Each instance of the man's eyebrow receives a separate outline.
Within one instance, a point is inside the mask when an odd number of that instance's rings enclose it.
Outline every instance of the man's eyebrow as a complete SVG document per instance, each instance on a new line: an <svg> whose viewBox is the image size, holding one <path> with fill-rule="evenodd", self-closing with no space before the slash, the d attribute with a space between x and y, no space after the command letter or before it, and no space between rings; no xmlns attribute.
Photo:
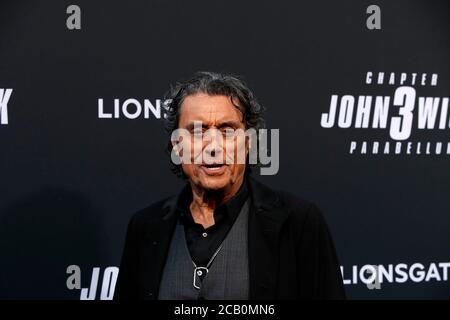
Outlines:
<svg viewBox="0 0 450 320"><path fill-rule="evenodd" d="M230 120L232 121L225 121L219 124L218 127L218 128L229 127L237 127L243 122L236 121Z"/></svg>
<svg viewBox="0 0 450 320"><path fill-rule="evenodd" d="M237 127L243 122L231 120L229 121L220 122L217 127L219 128L228 127ZM187 130L191 130L194 129L194 122L191 122L187 124L186 128ZM197 122L201 122L201 124L202 128L206 128L210 127L205 123L200 121Z"/></svg>
<svg viewBox="0 0 450 320"><path fill-rule="evenodd" d="M194 129L195 125L194 127L194 122L190 122L190 123L187 124L186 127L187 130L191 130ZM201 123L201 127L204 128L208 127L207 126L204 122L200 121L194 121L196 122L200 122Z"/></svg>

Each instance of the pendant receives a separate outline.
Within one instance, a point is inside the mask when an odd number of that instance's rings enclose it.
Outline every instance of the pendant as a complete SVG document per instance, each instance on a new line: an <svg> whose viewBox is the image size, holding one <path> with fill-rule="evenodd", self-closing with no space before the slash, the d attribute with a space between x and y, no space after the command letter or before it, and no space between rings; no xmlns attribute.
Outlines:
<svg viewBox="0 0 450 320"><path fill-rule="evenodd" d="M194 271L193 284L194 288L199 289L200 289L200 286L198 282L197 284L197 279L201 280L200 279L201 276L203 278L208 272L209 271L208 268L204 267L195 267Z"/></svg>

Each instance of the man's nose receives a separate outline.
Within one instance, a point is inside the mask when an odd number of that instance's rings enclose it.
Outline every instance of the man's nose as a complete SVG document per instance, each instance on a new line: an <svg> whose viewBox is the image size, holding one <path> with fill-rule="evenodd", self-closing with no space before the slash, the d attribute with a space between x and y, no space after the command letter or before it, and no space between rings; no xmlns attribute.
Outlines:
<svg viewBox="0 0 450 320"><path fill-rule="evenodd" d="M208 135L205 140L206 140L206 145L205 147L208 154L213 157L220 156L223 152L223 138L221 132L218 130L210 130L209 134Z"/></svg>

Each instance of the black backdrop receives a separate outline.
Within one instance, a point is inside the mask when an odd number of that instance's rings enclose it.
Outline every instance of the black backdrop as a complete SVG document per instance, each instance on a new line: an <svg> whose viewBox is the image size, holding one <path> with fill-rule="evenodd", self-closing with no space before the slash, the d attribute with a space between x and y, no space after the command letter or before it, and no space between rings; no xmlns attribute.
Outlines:
<svg viewBox="0 0 450 320"><path fill-rule="evenodd" d="M174 0L78 1L2 1L0 5L0 89L13 89L7 104L8 121L0 126L0 298L27 299L80 299L80 290L66 287L67 266L78 265L81 270L81 288L90 288L93 271L99 268L99 284L94 296L100 300L103 274L119 265L127 223L132 213L163 197L179 190L183 183L171 174L163 149L165 144L162 119L152 113L129 120L122 112L117 119L99 117L99 99L103 99L103 113L112 113L115 99L122 105L127 99L136 99L143 109L146 100L156 108L170 84L201 69L241 74L267 109L267 127L280 129L280 169L277 175L256 177L275 188L284 189L317 203L326 216L337 247L349 298L389 299L394 298L450 298L447 262L450 262L450 155L445 152L450 139L448 115L444 128L418 128L417 121L419 110L416 102L411 135L406 142L443 142L442 154L395 154L392 146L389 154L361 154L360 143L378 141L383 151L385 141L398 142L388 134L391 117L399 114L399 107L389 106L388 128L324 128L321 124L321 115L328 112L332 95L349 95L394 96L401 74L427 73L427 85L404 83L416 90L416 96L445 98L450 95L449 44L449 4L445 1L220 1ZM359 270L369 264L406 270L406 280L399 271L394 273L393 279L371 287L361 282ZM68 30L66 7L75 3L81 10L81 30ZM366 7L375 3L381 10L381 30L368 30ZM365 84L367 72L395 74L395 84ZM348 152L351 141L359 143L355 153ZM431 74L438 74L437 86L430 85Z"/></svg>

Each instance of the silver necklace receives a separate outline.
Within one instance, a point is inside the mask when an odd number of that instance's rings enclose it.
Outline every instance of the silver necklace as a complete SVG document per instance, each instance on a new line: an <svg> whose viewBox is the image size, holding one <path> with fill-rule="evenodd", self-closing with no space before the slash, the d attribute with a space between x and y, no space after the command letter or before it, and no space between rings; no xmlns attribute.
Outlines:
<svg viewBox="0 0 450 320"><path fill-rule="evenodd" d="M206 275L209 271L210 266L221 249L222 247L222 245L220 245L218 249L215 252L207 264L206 267L197 267L197 266L194 261L191 260L194 266L193 283L194 288L199 289L200 289L200 287L197 283L197 276L199 277L203 275Z"/></svg>

